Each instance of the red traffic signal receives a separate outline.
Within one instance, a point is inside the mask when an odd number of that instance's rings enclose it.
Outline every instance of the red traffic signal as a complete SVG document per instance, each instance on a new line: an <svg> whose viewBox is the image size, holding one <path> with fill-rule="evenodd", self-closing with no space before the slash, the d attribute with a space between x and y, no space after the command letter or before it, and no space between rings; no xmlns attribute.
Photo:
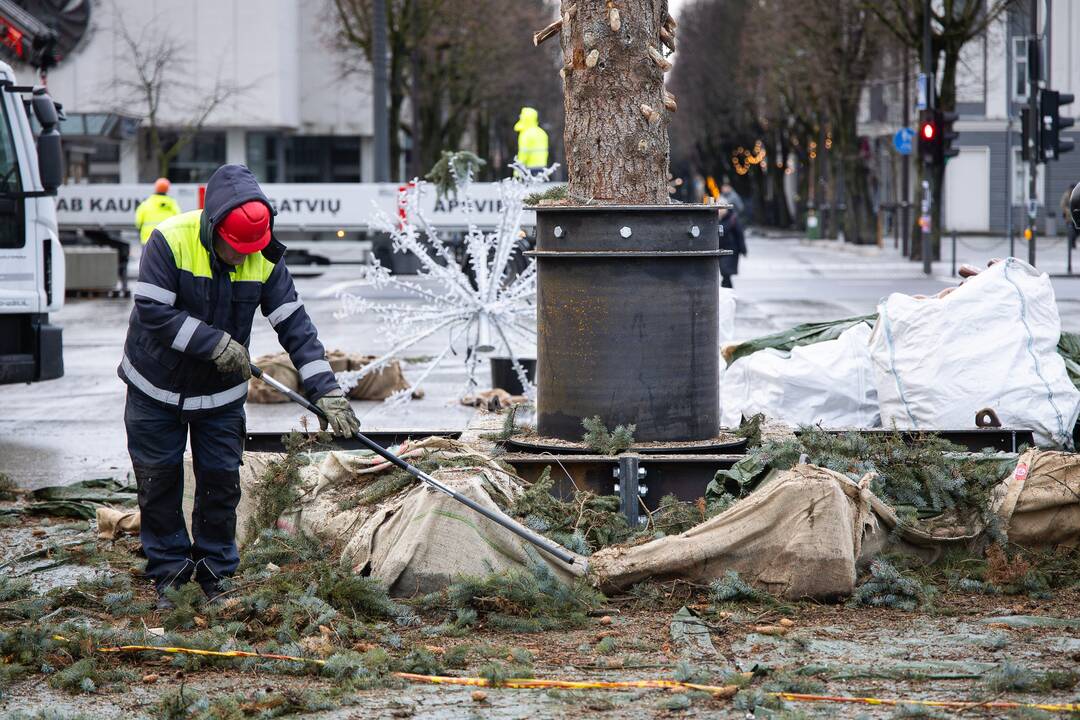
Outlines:
<svg viewBox="0 0 1080 720"><path fill-rule="evenodd" d="M936 149L939 144L939 131L934 111L929 109L920 110L919 122L918 147L918 155L924 164L933 164L936 156Z"/></svg>
<svg viewBox="0 0 1080 720"><path fill-rule="evenodd" d="M943 165L948 158L955 156L959 153L959 149L953 146L959 134L953 130L953 125L959 116L955 113L938 110L925 109L920 112L919 129L919 155L923 162L929 165Z"/></svg>

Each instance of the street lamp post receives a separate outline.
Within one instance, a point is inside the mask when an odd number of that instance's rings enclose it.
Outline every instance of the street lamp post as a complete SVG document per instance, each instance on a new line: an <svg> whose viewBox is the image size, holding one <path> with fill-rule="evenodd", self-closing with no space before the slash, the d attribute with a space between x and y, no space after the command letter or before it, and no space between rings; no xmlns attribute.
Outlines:
<svg viewBox="0 0 1080 720"><path fill-rule="evenodd" d="M928 276L932 274L932 244L931 240L932 206L931 186L929 178L932 172L932 166L927 162L924 166L924 178L922 184L923 194L921 210L922 216L920 224L921 228L921 248L923 271ZM926 98L927 108L933 110L935 105L936 85L932 65L933 56L931 45L932 41L931 24L931 0L923 0L923 52L922 63L926 81Z"/></svg>
<svg viewBox="0 0 1080 720"><path fill-rule="evenodd" d="M1031 25L1028 46L1029 95L1028 130L1029 185L1027 214L1028 218L1028 229L1026 233L1028 241L1028 263L1034 267L1036 260L1037 181L1037 170L1041 151L1039 142L1041 123L1038 106L1038 89L1041 72L1040 65L1038 30L1038 13L1037 0L1031 0L1030 21Z"/></svg>
<svg viewBox="0 0 1080 720"><path fill-rule="evenodd" d="M372 11L372 23L373 109L374 181L387 183L390 179L390 168L387 95L388 90L386 0L373 0Z"/></svg>

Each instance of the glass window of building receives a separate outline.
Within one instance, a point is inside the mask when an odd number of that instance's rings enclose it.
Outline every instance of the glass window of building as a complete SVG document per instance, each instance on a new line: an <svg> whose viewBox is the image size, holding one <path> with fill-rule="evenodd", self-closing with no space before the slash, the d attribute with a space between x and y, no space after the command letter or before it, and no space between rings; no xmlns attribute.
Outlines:
<svg viewBox="0 0 1080 720"><path fill-rule="evenodd" d="M356 136L301 136L287 137L285 144L285 182L300 183L343 183L360 182L360 163L361 159L360 138Z"/></svg>
<svg viewBox="0 0 1080 720"><path fill-rule="evenodd" d="M226 162L226 136L224 132L200 132L186 143L170 163L167 176L170 181L180 183L205 183L217 168ZM168 148L180 138L179 133L172 131L161 131L162 148ZM150 157L149 145L147 142L143 177L157 176L157 168L149 165L152 161Z"/></svg>
<svg viewBox="0 0 1080 720"><path fill-rule="evenodd" d="M273 132L249 132L246 136L246 163L256 177L258 181L263 183L284 181L284 175L283 170L285 155L284 137L279 133Z"/></svg>
<svg viewBox="0 0 1080 720"><path fill-rule="evenodd" d="M1027 39L1023 37L1012 37L1013 45L1013 100L1018 101L1026 101L1028 97L1028 52Z"/></svg>
<svg viewBox="0 0 1080 720"><path fill-rule="evenodd" d="M120 183L121 144L136 135L140 122L138 118L111 113L69 113L61 123L64 156L65 182L84 183ZM36 135L40 130L32 113L30 117Z"/></svg>

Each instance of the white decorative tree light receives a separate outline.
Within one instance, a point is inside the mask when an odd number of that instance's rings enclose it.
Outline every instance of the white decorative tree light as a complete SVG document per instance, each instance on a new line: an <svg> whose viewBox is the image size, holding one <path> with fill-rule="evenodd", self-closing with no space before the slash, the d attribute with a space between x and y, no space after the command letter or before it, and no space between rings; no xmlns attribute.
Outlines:
<svg viewBox="0 0 1080 720"><path fill-rule="evenodd" d="M520 238L524 199L549 180L557 165L535 175L515 162L513 177L498 182L501 212L496 231L484 233L474 222L476 207L470 188L473 181L473 163L456 161L457 155L448 157L453 190L468 221L464 242L464 262L460 264L453 250L420 211L420 197L432 187L423 181L413 182L398 195L399 218L391 218L378 210L371 226L390 234L394 251L411 254L421 265L416 279L407 279L393 274L378 261L362 268L360 281L369 288L391 288L420 302L381 301L346 292L339 294L342 304L338 317L372 313L381 319L380 327L392 348L361 370L340 373L337 378L347 392L361 377L376 371L429 338L443 336L446 344L425 366L410 388L393 394L386 403L405 403L437 367L452 356L465 358L466 384L462 394L479 390L477 374L482 354L501 348L506 352L529 398L536 394L515 352L515 345L534 347L536 336L535 318L536 268L531 257L516 276L513 271L522 266Z"/></svg>

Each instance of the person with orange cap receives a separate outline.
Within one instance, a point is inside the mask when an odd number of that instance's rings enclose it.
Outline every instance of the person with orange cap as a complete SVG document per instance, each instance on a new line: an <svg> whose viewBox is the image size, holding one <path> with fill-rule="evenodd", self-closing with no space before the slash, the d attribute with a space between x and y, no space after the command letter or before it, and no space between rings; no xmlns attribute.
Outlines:
<svg viewBox="0 0 1080 720"><path fill-rule="evenodd" d="M118 375L128 385L125 418L128 445L138 489L143 550L147 558L146 574L156 583L159 609L172 608L169 590L194 579L210 599L219 593L219 581L234 574L239 560L235 539L236 508L240 498L239 470L246 433L244 407L250 375L248 348L255 309L261 309L297 368L307 396L324 412L335 435L354 436L360 424L337 382L314 325L296 291L283 257L286 249L273 235L274 209L247 167L228 164L218 169L206 184L205 207L166 219L151 232L141 260L133 310ZM189 433L196 486L190 540L181 508L183 493L183 457Z"/></svg>
<svg viewBox="0 0 1080 720"><path fill-rule="evenodd" d="M140 235L140 242L145 246L155 227L163 221L176 215L180 214L181 210L176 200L168 195L171 185L169 180L163 177L155 180L154 192L137 207L135 213L135 225Z"/></svg>

